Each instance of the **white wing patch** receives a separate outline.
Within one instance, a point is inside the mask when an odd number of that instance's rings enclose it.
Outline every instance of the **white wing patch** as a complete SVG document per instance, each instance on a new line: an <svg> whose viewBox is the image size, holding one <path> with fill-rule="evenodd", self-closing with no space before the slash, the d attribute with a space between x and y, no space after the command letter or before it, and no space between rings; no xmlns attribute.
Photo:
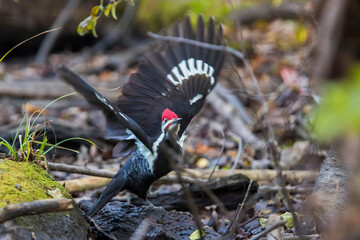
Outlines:
<svg viewBox="0 0 360 240"><path fill-rule="evenodd" d="M201 94L197 94L195 97L189 100L191 106L193 104L202 98L203 98L203 95Z"/></svg>
<svg viewBox="0 0 360 240"><path fill-rule="evenodd" d="M96 97L108 107L113 111L115 110L113 106L103 97L96 92L95 93Z"/></svg>
<svg viewBox="0 0 360 240"><path fill-rule="evenodd" d="M182 85L183 80L188 78L197 74L203 74L210 78L210 84L213 85L215 84L215 80L213 76L214 70L214 68L205 62L201 60L196 60L193 58L189 58L189 59L181 61L178 65L172 68L171 73L168 74L167 77L175 86L180 85ZM173 75L174 77L175 75L176 79L174 79Z"/></svg>

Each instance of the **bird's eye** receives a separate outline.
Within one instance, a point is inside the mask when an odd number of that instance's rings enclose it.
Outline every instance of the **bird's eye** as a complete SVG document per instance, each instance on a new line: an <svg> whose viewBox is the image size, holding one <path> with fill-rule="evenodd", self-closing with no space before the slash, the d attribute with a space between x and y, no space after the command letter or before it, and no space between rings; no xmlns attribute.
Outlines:
<svg viewBox="0 0 360 240"><path fill-rule="evenodd" d="M168 119L166 117L162 122L162 126L166 126L165 125L168 121Z"/></svg>

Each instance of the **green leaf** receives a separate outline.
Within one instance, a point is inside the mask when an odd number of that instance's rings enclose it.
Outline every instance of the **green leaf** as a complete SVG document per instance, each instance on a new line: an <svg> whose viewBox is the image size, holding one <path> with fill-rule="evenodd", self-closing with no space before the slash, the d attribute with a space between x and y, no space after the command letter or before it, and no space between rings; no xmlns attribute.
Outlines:
<svg viewBox="0 0 360 240"><path fill-rule="evenodd" d="M196 231L195 231L189 236L190 240L197 240L201 239L200 234L200 232L198 228ZM206 237L204 236L206 235L204 230L202 230L201 233L202 237Z"/></svg>
<svg viewBox="0 0 360 240"><path fill-rule="evenodd" d="M9 143L10 142L7 142L4 138L0 137L0 140L2 140L2 142L0 142L0 145L4 145L5 147L9 149L10 153L14 156L15 159L17 159L17 154L15 150Z"/></svg>
<svg viewBox="0 0 360 240"><path fill-rule="evenodd" d="M99 12L100 6L94 6L91 11L90 14L91 17L97 17L97 16Z"/></svg>
<svg viewBox="0 0 360 240"><path fill-rule="evenodd" d="M259 218L259 222L261 225L261 226L265 227L268 221L268 219L266 218Z"/></svg>
<svg viewBox="0 0 360 240"><path fill-rule="evenodd" d="M106 6L104 13L105 16L108 17L111 9L113 5L114 4L110 3Z"/></svg>
<svg viewBox="0 0 360 240"><path fill-rule="evenodd" d="M111 10L112 17L117 20L116 12L116 8L119 3L119 1L115 2L114 2L112 7Z"/></svg>
<svg viewBox="0 0 360 240"><path fill-rule="evenodd" d="M43 154L45 155L46 154L51 150L54 148L60 148L65 149L59 146L59 145L65 142L73 140L82 140L88 142L93 145L97 147L96 144L89 140L84 138L78 137L72 137L74 138L69 138L61 141L55 144L46 144L47 146L51 146L50 148L46 150ZM75 151L74 149L73 151Z"/></svg>
<svg viewBox="0 0 360 240"><path fill-rule="evenodd" d="M91 23L92 17L90 16L88 17L81 22L79 24L77 28L77 33L81 36L83 36L89 32L88 27Z"/></svg>
<svg viewBox="0 0 360 240"><path fill-rule="evenodd" d="M95 29L97 23L98 17L95 18L94 19L93 17L91 26L92 30L91 28L93 36L97 38L98 36Z"/></svg>
<svg viewBox="0 0 360 240"><path fill-rule="evenodd" d="M38 150L38 155L37 160L40 160L40 157L43 156L44 156L44 149L48 141L47 137L46 136L46 130L44 130L43 140L42 141L40 145L40 148Z"/></svg>
<svg viewBox="0 0 360 240"><path fill-rule="evenodd" d="M286 220L285 226L288 228L292 228L294 227L294 223L293 214L289 212L286 212L281 215L280 216L285 220ZM300 215L300 214L296 212L295 211L295 214L299 219Z"/></svg>

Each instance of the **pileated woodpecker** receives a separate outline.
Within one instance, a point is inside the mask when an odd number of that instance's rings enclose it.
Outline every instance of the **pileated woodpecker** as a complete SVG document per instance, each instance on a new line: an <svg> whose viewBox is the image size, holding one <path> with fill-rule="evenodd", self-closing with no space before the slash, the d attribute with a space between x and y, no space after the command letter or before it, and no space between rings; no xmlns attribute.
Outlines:
<svg viewBox="0 0 360 240"><path fill-rule="evenodd" d="M129 81L122 89L122 94L118 99L117 106L113 105L77 75L64 66L60 67L58 72L61 78L74 87L77 91L83 95L90 104L104 112L107 121L106 134L107 139L114 139L119 141L113 150L114 157L132 155L115 176L97 201L87 213L88 216L92 216L102 209L106 203L121 191L126 189L142 198L146 199L148 189L153 182L171 171L169 148L176 153L182 153L182 143L185 136L184 132L190 121L201 109L207 96L216 84L218 75L222 67L224 59L224 52L182 42L170 42L154 52L145 56L139 63L138 72L131 75ZM173 36L184 38L217 45L223 45L223 29L221 25L218 31L215 30L214 18L210 17L206 33L203 17L199 16L197 24L197 31L193 32L189 17L174 27Z"/></svg>

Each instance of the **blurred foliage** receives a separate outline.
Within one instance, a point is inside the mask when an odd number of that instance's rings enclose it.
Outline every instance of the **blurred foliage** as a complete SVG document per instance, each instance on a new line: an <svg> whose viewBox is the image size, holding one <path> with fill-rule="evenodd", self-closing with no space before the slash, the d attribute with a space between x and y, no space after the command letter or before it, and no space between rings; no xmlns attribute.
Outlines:
<svg viewBox="0 0 360 240"><path fill-rule="evenodd" d="M333 83L326 86L323 95L323 97L319 105L311 116L310 120L313 120L313 132L319 140L326 142L338 137L360 133L360 62L352 68L348 77L337 83Z"/></svg>
<svg viewBox="0 0 360 240"><path fill-rule="evenodd" d="M137 15L137 20L139 24L147 27L146 31L152 31L156 32L162 29L162 28L170 26L171 24L179 18L181 18L185 15L189 15L194 25L199 14L203 14L206 21L210 16L214 16L216 20L221 21L225 20L230 21L226 17L237 5L230 6L229 1L225 0L171 0L173 1L165 0L147 0L145 1L141 1Z"/></svg>
<svg viewBox="0 0 360 240"><path fill-rule="evenodd" d="M111 14L114 19L117 19L116 12L116 8L118 4L119 4L121 0L110 0L104 7L103 2L103 0L101 0L99 5L94 6L91 11L89 16L82 21L78 26L77 30L78 34L82 36L90 32L92 32L93 36L97 38L97 34L95 28L98 20L101 16L103 13L107 18L111 12ZM127 0L125 1L129 4L134 5L134 2L131 0Z"/></svg>
<svg viewBox="0 0 360 240"><path fill-rule="evenodd" d="M270 24L264 21L259 21L255 22L254 26L264 32L266 37L269 42L274 44L280 51L290 51L296 48L303 46L307 41L309 36L309 32L308 28L304 23L300 21L290 20L283 21L276 21Z"/></svg>
<svg viewBox="0 0 360 240"><path fill-rule="evenodd" d="M283 0L272 0L272 2L273 6L274 6L278 7L282 4Z"/></svg>

